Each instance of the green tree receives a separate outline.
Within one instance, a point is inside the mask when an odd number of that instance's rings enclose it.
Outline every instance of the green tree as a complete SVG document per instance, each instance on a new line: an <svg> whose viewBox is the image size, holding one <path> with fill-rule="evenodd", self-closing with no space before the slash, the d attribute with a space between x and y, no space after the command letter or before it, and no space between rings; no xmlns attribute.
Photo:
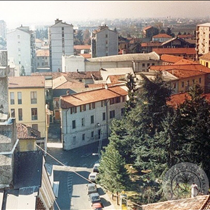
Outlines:
<svg viewBox="0 0 210 210"><path fill-rule="evenodd" d="M99 180L100 184L113 194L116 193L121 192L126 189L127 184L129 180L129 177L127 171L125 167L125 161L116 149L112 143L105 147L105 151L102 151L99 170Z"/></svg>
<svg viewBox="0 0 210 210"><path fill-rule="evenodd" d="M206 172L209 178L210 176L210 138L210 107L209 103L206 99L202 89L199 85L195 85L192 89L191 87L189 93L190 98L186 98L185 102L179 106L180 112L181 112L183 125L185 125L186 145L187 152L186 153L185 160L190 162L199 164Z"/></svg>
<svg viewBox="0 0 210 210"><path fill-rule="evenodd" d="M128 112L136 106L135 94L136 90L136 79L133 75L129 73L127 76L127 81L126 86L128 89L128 95L129 99L130 100L126 101L125 110L126 114Z"/></svg>
<svg viewBox="0 0 210 210"><path fill-rule="evenodd" d="M144 80L142 86L138 92L137 97L137 104L135 108L130 112L127 118L128 124L127 126L129 131L129 138L132 139L133 144L133 148L134 154L136 158L135 165L141 169L150 169L150 151L152 143L155 133L161 131L162 128L161 123L164 118L167 111L168 107L166 103L171 93L171 89L163 82L161 73L158 73L154 80L149 80L145 75L141 75Z"/></svg>

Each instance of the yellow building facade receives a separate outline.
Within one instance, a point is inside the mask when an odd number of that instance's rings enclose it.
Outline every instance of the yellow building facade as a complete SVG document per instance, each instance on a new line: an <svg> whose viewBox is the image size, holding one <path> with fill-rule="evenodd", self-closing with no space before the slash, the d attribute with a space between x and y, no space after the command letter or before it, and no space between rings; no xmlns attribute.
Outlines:
<svg viewBox="0 0 210 210"><path fill-rule="evenodd" d="M210 68L210 53L207 53L199 57L199 63L204 66Z"/></svg>
<svg viewBox="0 0 210 210"><path fill-rule="evenodd" d="M21 76L19 77L9 77L8 86L9 110L10 116L16 118L16 123L22 123L33 128L37 130L41 133L41 137L46 137L46 122L45 87L45 80L43 76Z"/></svg>

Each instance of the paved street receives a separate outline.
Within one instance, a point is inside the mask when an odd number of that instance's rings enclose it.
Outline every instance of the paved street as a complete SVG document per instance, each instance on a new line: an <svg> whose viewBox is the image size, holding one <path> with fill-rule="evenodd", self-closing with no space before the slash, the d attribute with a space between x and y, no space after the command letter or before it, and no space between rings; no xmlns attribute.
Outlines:
<svg viewBox="0 0 210 210"><path fill-rule="evenodd" d="M60 182L59 188L59 192L58 196L57 201L59 208L55 205L55 210L61 209L62 210L84 210L91 209L91 204L88 198L86 186L87 182L88 183L87 179L89 174L92 170L94 163L98 160L98 156L91 155L92 153L96 153L98 148L98 141L90 145L84 146L80 148L74 149L70 151L65 151L61 148L61 144L57 143L48 143L48 153L49 153L63 163L66 166L62 166L57 162L47 155L46 158L46 162L53 165L54 173L54 180ZM104 206L104 209L110 209L114 210L113 206L110 202L109 197L103 190L99 185L98 187L98 191L101 197L102 202ZM107 142L103 142L103 145L106 145Z"/></svg>

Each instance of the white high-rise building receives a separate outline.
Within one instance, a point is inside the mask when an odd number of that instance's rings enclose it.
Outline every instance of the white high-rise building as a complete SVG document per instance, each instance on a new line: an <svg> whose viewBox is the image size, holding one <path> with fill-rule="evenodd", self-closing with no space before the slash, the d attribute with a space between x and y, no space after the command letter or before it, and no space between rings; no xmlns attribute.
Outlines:
<svg viewBox="0 0 210 210"><path fill-rule="evenodd" d="M36 71L36 61L35 40L35 35L34 31L32 31L27 27L22 26L20 27L19 27L14 30L7 33L7 42L8 60L8 64L12 66L15 66L16 71L21 75L32 75L30 74Z"/></svg>
<svg viewBox="0 0 210 210"><path fill-rule="evenodd" d="M73 26L72 24L68 24L64 22L61 21L63 20L56 19L55 22L55 24L50 27L49 28L48 35L49 33L49 39L50 59L50 67L52 72L57 72L61 71L63 72L66 70L62 69L62 55L72 55L74 54L74 50L73 45L74 47L73 40Z"/></svg>
<svg viewBox="0 0 210 210"><path fill-rule="evenodd" d="M110 30L106 25L104 26L100 26L99 29L92 32L91 40L91 44L92 58L96 57L100 57L114 55L118 55L118 34L116 30Z"/></svg>
<svg viewBox="0 0 210 210"><path fill-rule="evenodd" d="M203 23L205 24L200 24L196 26L196 57L197 59L202 55L207 53L210 52L210 23Z"/></svg>
<svg viewBox="0 0 210 210"><path fill-rule="evenodd" d="M6 22L4 20L0 20L0 37L2 37L5 41L6 39Z"/></svg>

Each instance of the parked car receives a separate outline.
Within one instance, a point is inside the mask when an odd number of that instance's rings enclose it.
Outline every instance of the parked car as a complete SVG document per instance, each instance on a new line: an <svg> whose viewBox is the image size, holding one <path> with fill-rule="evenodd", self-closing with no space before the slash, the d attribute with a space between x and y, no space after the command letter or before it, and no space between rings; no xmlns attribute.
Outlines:
<svg viewBox="0 0 210 210"><path fill-rule="evenodd" d="M95 203L101 203L101 201L100 197L98 193L93 193L89 194L89 199L93 205L94 202Z"/></svg>
<svg viewBox="0 0 210 210"><path fill-rule="evenodd" d="M90 182L96 182L96 180L98 173L94 172L93 172L89 174L88 178Z"/></svg>
<svg viewBox="0 0 210 210"><path fill-rule="evenodd" d="M87 184L87 190L88 192L87 191L88 194L93 193L97 193L97 187L95 183L91 183Z"/></svg>
<svg viewBox="0 0 210 210"><path fill-rule="evenodd" d="M99 173L99 169L98 169L100 165L99 163L95 163L93 167L93 172Z"/></svg>
<svg viewBox="0 0 210 210"><path fill-rule="evenodd" d="M100 203L93 203L92 206L93 210L103 210L103 205Z"/></svg>

